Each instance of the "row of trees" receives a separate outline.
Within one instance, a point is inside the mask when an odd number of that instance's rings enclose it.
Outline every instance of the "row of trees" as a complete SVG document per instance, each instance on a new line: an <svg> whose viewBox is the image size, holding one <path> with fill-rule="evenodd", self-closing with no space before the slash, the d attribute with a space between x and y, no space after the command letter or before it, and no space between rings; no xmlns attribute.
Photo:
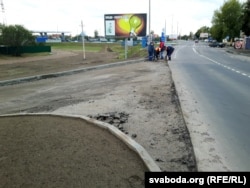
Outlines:
<svg viewBox="0 0 250 188"><path fill-rule="evenodd" d="M20 25L11 25L7 26L0 24L0 44L3 45L14 47L16 47L16 49L13 55L18 56L22 55L21 54L20 51L20 47L26 45L35 45L35 38L29 30Z"/></svg>
<svg viewBox="0 0 250 188"><path fill-rule="evenodd" d="M202 33L210 33L213 38L219 41L226 38L232 41L237 37L240 37L240 32L244 32L245 35L249 36L250 34L250 0L248 0L244 3L241 3L237 0L227 0L220 8L220 9L214 11L214 14L212 18L212 24L211 28L204 26L199 29L195 34L195 38L199 38L201 32Z"/></svg>

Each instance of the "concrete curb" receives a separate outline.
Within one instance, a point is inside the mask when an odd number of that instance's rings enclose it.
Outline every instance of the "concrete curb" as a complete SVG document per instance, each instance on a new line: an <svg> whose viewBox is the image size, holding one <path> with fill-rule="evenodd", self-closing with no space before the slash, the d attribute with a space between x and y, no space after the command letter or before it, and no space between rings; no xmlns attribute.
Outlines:
<svg viewBox="0 0 250 188"><path fill-rule="evenodd" d="M120 66L128 64L138 63L147 60L142 58L140 59L118 62L107 64L96 66L79 69L77 69L66 71L53 73L41 75L37 75L33 76L20 78L8 80L0 81L0 86L12 85L17 84L33 81L36 81L44 79L60 77L61 76L65 76L83 72L94 70L96 70L113 67Z"/></svg>
<svg viewBox="0 0 250 188"><path fill-rule="evenodd" d="M159 167L148 153L143 147L128 136L119 130L115 127L107 123L102 122L85 116L77 115L70 115L47 113L23 113L19 114L12 114L0 115L0 117L4 117L23 116L56 116L68 118L76 118L81 119L87 122L99 127L108 131L122 141L131 149L138 154L141 159L142 159L144 163L151 172L161 172L160 168Z"/></svg>

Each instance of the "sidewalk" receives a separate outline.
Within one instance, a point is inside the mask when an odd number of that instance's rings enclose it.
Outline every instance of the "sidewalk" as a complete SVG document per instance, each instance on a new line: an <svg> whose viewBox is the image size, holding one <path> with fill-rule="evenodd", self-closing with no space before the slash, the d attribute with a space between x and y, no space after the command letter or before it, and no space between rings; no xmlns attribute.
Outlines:
<svg viewBox="0 0 250 188"><path fill-rule="evenodd" d="M229 53L241 55L248 56L250 57L250 50L248 49L236 49L233 47L225 47L225 50Z"/></svg>

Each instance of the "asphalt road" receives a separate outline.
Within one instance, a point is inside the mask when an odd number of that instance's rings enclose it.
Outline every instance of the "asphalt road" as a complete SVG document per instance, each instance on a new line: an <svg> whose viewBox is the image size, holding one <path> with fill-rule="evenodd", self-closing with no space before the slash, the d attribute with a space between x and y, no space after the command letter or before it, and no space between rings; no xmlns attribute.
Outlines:
<svg viewBox="0 0 250 188"><path fill-rule="evenodd" d="M250 56L235 55L227 52L225 48L214 48L208 47L206 43L185 42L177 46L174 54L173 61L170 62L170 66L180 100L186 123L191 135L197 160L198 170L203 171L250 171L250 165L249 158L250 154L250 146L249 148L250 139L249 135L250 131Z"/></svg>

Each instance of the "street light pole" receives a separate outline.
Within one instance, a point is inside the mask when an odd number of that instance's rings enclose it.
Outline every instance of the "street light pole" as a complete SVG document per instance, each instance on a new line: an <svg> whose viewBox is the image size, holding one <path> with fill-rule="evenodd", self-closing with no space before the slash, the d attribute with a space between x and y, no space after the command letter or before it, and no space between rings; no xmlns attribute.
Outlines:
<svg viewBox="0 0 250 188"><path fill-rule="evenodd" d="M165 39L164 44L166 45L167 40L166 29L166 18L165 20L165 34L164 32L165 36Z"/></svg>
<svg viewBox="0 0 250 188"><path fill-rule="evenodd" d="M171 30L172 34L172 38L173 36L173 13L172 16L172 30L171 28L172 32Z"/></svg>
<svg viewBox="0 0 250 188"><path fill-rule="evenodd" d="M151 42L152 41L151 30L151 0L149 0L149 41Z"/></svg>

